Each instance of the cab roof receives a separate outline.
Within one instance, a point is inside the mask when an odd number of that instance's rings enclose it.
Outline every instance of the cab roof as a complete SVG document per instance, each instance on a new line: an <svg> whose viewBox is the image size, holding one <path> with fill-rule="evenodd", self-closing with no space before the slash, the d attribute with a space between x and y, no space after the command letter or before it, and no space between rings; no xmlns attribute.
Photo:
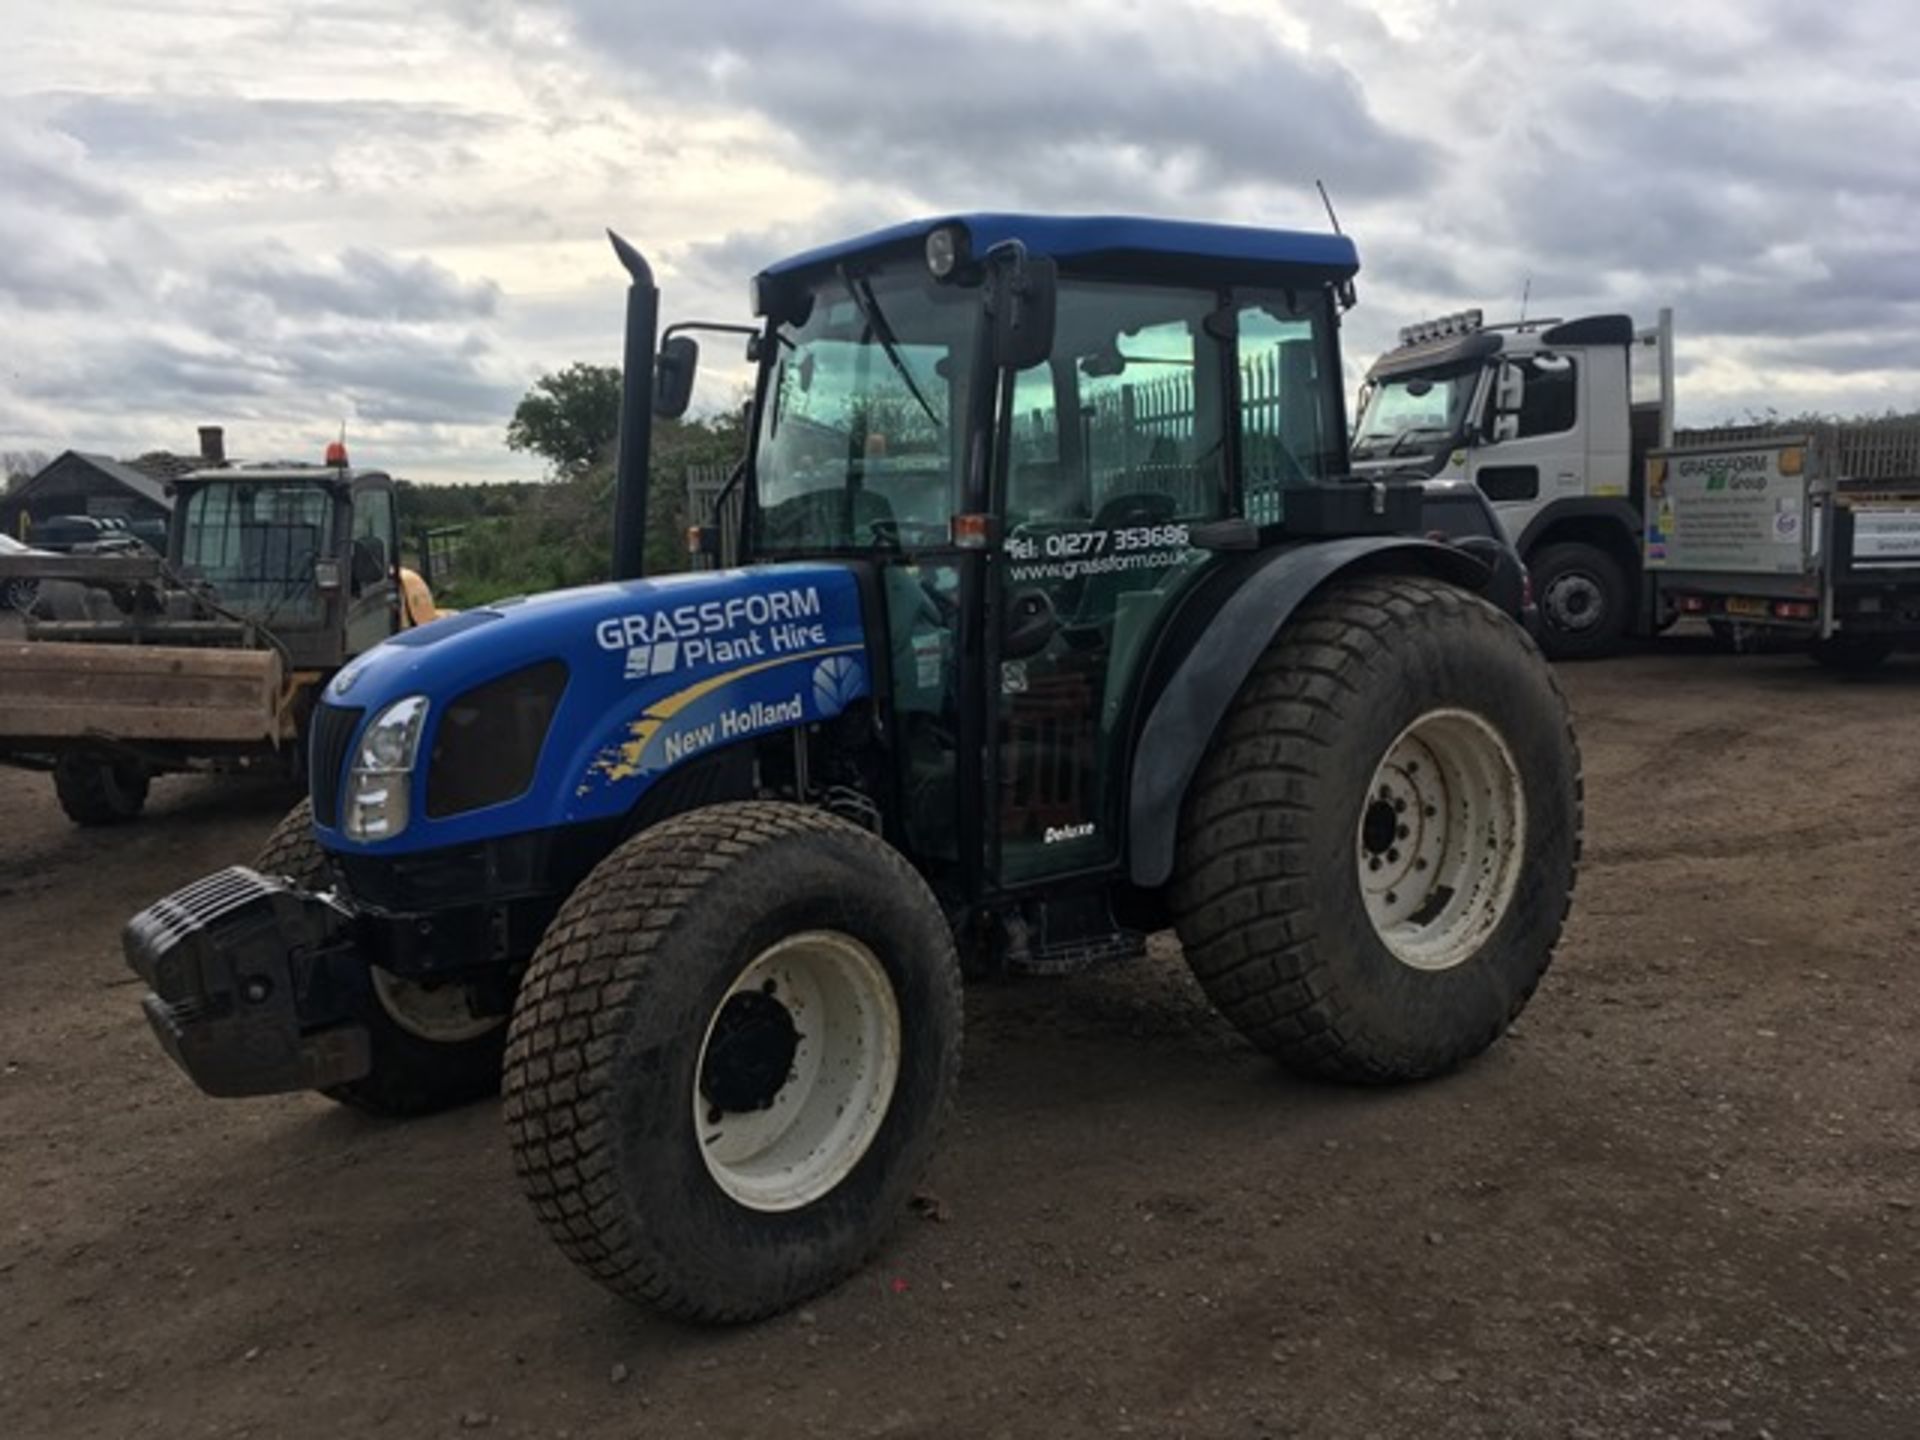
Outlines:
<svg viewBox="0 0 1920 1440"><path fill-rule="evenodd" d="M1308 268L1333 281L1349 278L1360 269L1354 242L1344 235L1131 216L1065 216L1010 213L970 213L915 220L803 252L767 267L761 274L778 277L826 267L875 252L924 243L926 234L948 225L966 232L969 253L976 256L1007 240L1019 240L1030 253L1066 262L1155 261L1163 265L1190 262L1214 267Z"/></svg>

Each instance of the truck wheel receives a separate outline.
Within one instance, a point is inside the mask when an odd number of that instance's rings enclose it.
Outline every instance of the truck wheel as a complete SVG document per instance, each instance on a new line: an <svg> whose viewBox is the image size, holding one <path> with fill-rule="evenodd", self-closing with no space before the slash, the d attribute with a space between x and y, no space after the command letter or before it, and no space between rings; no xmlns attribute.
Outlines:
<svg viewBox="0 0 1920 1440"><path fill-rule="evenodd" d="M506 1028L504 1016L476 1016L469 1010L464 986L452 984L429 988L375 967L369 967L373 999L364 1017L370 1033L373 1068L362 1078L320 1091L327 1097L362 1112L394 1119L419 1116L477 1100L498 1091ZM304 889L322 890L332 883L325 855L314 838L310 800L303 800L273 829L253 865L261 873L284 877Z"/></svg>
<svg viewBox="0 0 1920 1440"><path fill-rule="evenodd" d="M115 762L82 756L60 758L52 775L62 811L76 824L89 827L124 823L137 817L144 808L151 780L145 767L133 762Z"/></svg>
<svg viewBox="0 0 1920 1440"><path fill-rule="evenodd" d="M1619 564L1604 551L1582 542L1567 542L1542 547L1529 563L1540 619L1540 646L1554 660L1599 658L1616 653L1627 623L1630 600L1627 580Z"/></svg>
<svg viewBox="0 0 1920 1440"><path fill-rule="evenodd" d="M1889 658L1897 648L1894 637L1875 635L1846 635L1842 634L1812 641L1809 648L1813 659L1824 668L1843 674L1865 674L1875 669Z"/></svg>
<svg viewBox="0 0 1920 1440"><path fill-rule="evenodd" d="M787 1308L854 1272L884 1239L929 1159L957 1079L962 1012L959 965L949 925L926 885L891 846L847 821L796 805L753 802L714 805L675 817L624 842L577 887L548 929L520 994L506 1057L505 1114L517 1171L547 1232L575 1264L616 1294L698 1322L742 1322Z"/></svg>
<svg viewBox="0 0 1920 1440"><path fill-rule="evenodd" d="M1479 598L1429 579L1402 576L1340 583L1300 612L1268 647L1223 720L1184 804L1172 898L1175 922L1191 968L1216 1006L1254 1043L1307 1076L1368 1083L1416 1079L1446 1070L1484 1050L1522 1009L1547 968L1570 904L1581 838L1582 784L1579 756L1556 678L1520 629Z"/></svg>

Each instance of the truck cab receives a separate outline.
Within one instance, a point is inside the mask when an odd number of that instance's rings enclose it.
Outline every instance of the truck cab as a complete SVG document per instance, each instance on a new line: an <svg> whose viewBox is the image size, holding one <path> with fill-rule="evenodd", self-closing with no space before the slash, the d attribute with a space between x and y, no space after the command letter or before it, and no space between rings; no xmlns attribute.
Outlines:
<svg viewBox="0 0 1920 1440"><path fill-rule="evenodd" d="M1672 439L1670 312L1653 329L1637 332L1627 315L1602 315L1487 325L1475 309L1402 329L1399 346L1373 363L1360 394L1351 452L1354 474L1368 478L1458 479L1473 483L1486 495L1530 571L1539 605L1542 644L1554 658L1587 658L1611 653L1625 634L1647 629L1652 618L1639 563L1641 462L1647 451Z"/></svg>

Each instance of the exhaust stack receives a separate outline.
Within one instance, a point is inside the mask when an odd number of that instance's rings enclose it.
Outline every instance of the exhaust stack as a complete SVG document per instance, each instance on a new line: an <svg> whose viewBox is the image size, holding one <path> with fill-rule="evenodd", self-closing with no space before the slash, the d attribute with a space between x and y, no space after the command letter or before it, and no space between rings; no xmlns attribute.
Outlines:
<svg viewBox="0 0 1920 1440"><path fill-rule="evenodd" d="M657 334L659 293L649 264L642 254L611 229L607 232L616 254L630 276L624 346L622 404L617 453L612 574L616 580L642 577L645 570L649 488L649 453L653 413L654 361Z"/></svg>

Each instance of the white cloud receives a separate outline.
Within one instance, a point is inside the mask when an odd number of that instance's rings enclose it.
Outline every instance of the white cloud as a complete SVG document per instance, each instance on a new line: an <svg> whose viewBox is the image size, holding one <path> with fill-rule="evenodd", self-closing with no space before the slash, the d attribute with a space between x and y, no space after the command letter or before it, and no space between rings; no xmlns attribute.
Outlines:
<svg viewBox="0 0 1920 1440"><path fill-rule="evenodd" d="M1415 315L1472 304L1507 309L1530 277L1537 309L1678 307L1689 420L1755 407L1848 409L1920 404L1920 185L1912 177L1920 113L1904 0L1866 0L1842 9L1794 0L1533 0L1282 0L901 6L880 1L432 0L408 9L344 0L288 8L273 0L168 7L85 0L45 10L0 53L0 205L0 447L186 448L198 422L226 422L237 454L305 454L347 418L358 456L432 479L526 474L501 441L513 400L537 374L575 359L617 360L623 283L601 233L611 223L649 249L672 314L741 319L746 275L785 250L909 215L972 207L1139 211L1310 227L1321 223L1312 180L1326 179L1367 264L1347 340L1356 365ZM702 384L705 404L730 403L740 372L717 364Z"/></svg>

